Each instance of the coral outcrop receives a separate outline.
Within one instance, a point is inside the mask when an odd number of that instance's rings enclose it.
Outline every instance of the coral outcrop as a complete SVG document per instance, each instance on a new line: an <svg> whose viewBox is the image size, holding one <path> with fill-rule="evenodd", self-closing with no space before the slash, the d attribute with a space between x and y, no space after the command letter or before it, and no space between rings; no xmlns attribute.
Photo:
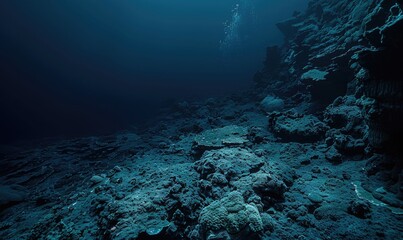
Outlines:
<svg viewBox="0 0 403 240"><path fill-rule="evenodd" d="M242 239L246 237L254 239L258 239L260 238L256 235L263 230L263 223L259 212L256 206L245 203L242 195L238 192L230 192L228 196L218 201L215 201L201 211L199 220L202 227L203 234L207 239L211 239L210 235L218 235L221 230L226 232L220 234L228 234L230 239Z"/></svg>

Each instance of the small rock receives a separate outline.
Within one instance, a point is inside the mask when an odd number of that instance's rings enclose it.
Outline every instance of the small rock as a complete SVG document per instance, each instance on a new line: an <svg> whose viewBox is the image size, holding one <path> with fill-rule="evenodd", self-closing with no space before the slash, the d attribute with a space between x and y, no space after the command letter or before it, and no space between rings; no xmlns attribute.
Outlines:
<svg viewBox="0 0 403 240"><path fill-rule="evenodd" d="M330 162L336 164L341 163L342 161L342 156L337 150L334 146L333 146L329 148L325 155L326 159Z"/></svg>
<svg viewBox="0 0 403 240"><path fill-rule="evenodd" d="M104 179L104 178L98 175L95 175L91 177L90 181L92 184L96 184L101 183Z"/></svg>
<svg viewBox="0 0 403 240"><path fill-rule="evenodd" d="M111 177L110 180L112 183L119 184L123 182L123 178L121 177Z"/></svg>
<svg viewBox="0 0 403 240"><path fill-rule="evenodd" d="M385 187L380 187L378 188L374 191L380 194L386 194L387 193L385 189L383 188Z"/></svg>
<svg viewBox="0 0 403 240"><path fill-rule="evenodd" d="M342 175L343 177L343 179L348 180L352 179L351 178L351 175L347 173L344 172Z"/></svg>
<svg viewBox="0 0 403 240"><path fill-rule="evenodd" d="M226 178L223 174L219 173L214 173L211 179L212 184L216 186L224 186L228 184L228 182Z"/></svg>
<svg viewBox="0 0 403 240"><path fill-rule="evenodd" d="M309 158L312 160L318 160L319 159L319 155L315 154L316 155L313 155Z"/></svg>
<svg viewBox="0 0 403 240"><path fill-rule="evenodd" d="M175 184L171 187L170 192L172 194L176 194L180 192L183 187L181 187L183 186L179 184Z"/></svg>
<svg viewBox="0 0 403 240"><path fill-rule="evenodd" d="M303 82L304 81L322 81L326 80L326 77L329 73L325 71L323 71L316 69L312 69L302 74L301 78Z"/></svg>
<svg viewBox="0 0 403 240"><path fill-rule="evenodd" d="M276 210L272 207L268 209L267 212L269 214L275 214L276 212Z"/></svg>
<svg viewBox="0 0 403 240"><path fill-rule="evenodd" d="M116 172L121 172L122 170L122 168L118 166L116 166L112 169Z"/></svg>
<svg viewBox="0 0 403 240"><path fill-rule="evenodd" d="M309 193L308 196L308 198L311 202L316 204L319 203L323 202L323 199L319 194L315 193Z"/></svg>
<svg viewBox="0 0 403 240"><path fill-rule="evenodd" d="M314 173L321 173L321 169L317 166L315 166L310 170Z"/></svg>
<svg viewBox="0 0 403 240"><path fill-rule="evenodd" d="M307 165L311 164L311 160L309 159L307 159L305 158L301 160L300 163L302 165Z"/></svg>
<svg viewBox="0 0 403 240"><path fill-rule="evenodd" d="M355 216L359 218L365 219L370 217L371 210L370 205L369 203L360 199L360 200L351 201L350 204L350 206L348 208L348 213Z"/></svg>
<svg viewBox="0 0 403 240"><path fill-rule="evenodd" d="M264 149L256 149L254 152L256 156L261 157L265 156L267 153L268 152Z"/></svg>
<svg viewBox="0 0 403 240"><path fill-rule="evenodd" d="M115 195L115 198L118 200L120 200L124 198L125 196L125 194L121 192L117 192Z"/></svg>

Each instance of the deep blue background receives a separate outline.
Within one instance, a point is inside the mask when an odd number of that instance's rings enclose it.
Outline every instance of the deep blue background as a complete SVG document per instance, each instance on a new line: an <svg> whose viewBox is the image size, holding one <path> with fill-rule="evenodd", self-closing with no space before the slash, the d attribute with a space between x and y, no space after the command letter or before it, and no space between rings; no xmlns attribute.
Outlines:
<svg viewBox="0 0 403 240"><path fill-rule="evenodd" d="M2 0L0 4L0 102L1 112L0 127L2 144L17 140L51 136L67 136L108 133L145 120L152 115L157 105L171 98L188 99L220 95L239 90L250 84L253 73L261 67L266 46L281 43L282 37L273 25L278 21L289 17L294 10L304 8L306 0L250 0L254 5L254 22L245 18L239 29L245 40L244 44L233 50L234 54L224 59L218 43L225 37L223 23L231 18L231 11L236 3L245 4L248 0L169 0L98 1L94 0L44 1Z"/></svg>

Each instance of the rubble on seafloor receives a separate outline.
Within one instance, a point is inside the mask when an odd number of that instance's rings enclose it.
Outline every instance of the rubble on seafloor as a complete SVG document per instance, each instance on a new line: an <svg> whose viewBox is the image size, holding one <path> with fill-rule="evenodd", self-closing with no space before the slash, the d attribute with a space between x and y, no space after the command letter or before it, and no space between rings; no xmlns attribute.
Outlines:
<svg viewBox="0 0 403 240"><path fill-rule="evenodd" d="M31 148L15 148L2 155L1 164L0 209L0 239L286 239L401 239L403 235L403 183L401 142L402 134L402 87L400 63L392 61L402 53L403 4L399 1L380 0L370 1L335 0L319 0L311 2L306 12L295 14L292 18L278 24L286 39L283 47L269 47L264 68L255 76L256 88L238 95L184 104L169 111L156 124L147 126L140 132L123 132L116 135L65 140Z"/></svg>

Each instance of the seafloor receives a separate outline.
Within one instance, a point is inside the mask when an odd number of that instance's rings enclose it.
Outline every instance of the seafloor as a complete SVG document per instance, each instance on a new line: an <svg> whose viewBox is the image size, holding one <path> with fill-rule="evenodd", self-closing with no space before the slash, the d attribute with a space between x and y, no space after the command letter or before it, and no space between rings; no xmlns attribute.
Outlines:
<svg viewBox="0 0 403 240"><path fill-rule="evenodd" d="M295 13L293 17L277 25L287 38L284 46L268 48L264 68L254 76L255 87L241 94L195 102L180 102L161 110L160 118L136 129L109 136L53 141L30 147L1 147L0 222L0 239L244 239L403 239L403 208L402 140L402 67L392 59L402 56L403 38L403 4L399 1L378 0L370 1L318 0L311 3L305 13Z"/></svg>

